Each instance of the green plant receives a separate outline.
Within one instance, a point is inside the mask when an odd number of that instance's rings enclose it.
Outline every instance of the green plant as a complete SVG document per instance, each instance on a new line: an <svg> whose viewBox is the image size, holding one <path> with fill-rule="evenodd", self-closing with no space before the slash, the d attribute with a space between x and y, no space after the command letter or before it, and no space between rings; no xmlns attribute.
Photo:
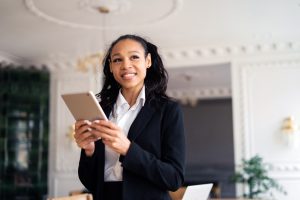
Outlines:
<svg viewBox="0 0 300 200"><path fill-rule="evenodd" d="M231 178L232 181L236 183L240 183L246 186L246 190L243 195L246 198L259 198L262 196L261 195L269 193L270 196L273 197L271 190L276 190L286 195L286 191L283 188L283 187L278 184L278 182L268 176L266 166L263 162L262 158L260 156L256 155L248 160L242 159L242 161L241 170L235 173Z"/></svg>

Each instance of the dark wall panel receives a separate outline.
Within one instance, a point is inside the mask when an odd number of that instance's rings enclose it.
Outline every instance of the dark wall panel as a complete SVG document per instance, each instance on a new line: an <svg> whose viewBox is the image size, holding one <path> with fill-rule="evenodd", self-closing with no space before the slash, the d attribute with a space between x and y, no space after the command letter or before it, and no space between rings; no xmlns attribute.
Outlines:
<svg viewBox="0 0 300 200"><path fill-rule="evenodd" d="M209 182L213 182L221 188L221 193L222 197L231 197L235 195L234 185L229 182L229 177L234 171L234 157L233 134L233 127L232 104L231 99L217 99L215 100L202 100L198 102L197 106L193 107L189 106L182 106L184 117L186 135L187 153L187 164L185 181L187 185Z"/></svg>

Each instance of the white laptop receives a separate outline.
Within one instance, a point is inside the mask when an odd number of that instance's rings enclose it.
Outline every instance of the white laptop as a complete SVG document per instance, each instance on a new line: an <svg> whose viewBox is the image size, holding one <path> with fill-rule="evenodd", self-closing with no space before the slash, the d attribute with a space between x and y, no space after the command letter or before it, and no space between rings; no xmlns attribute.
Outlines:
<svg viewBox="0 0 300 200"><path fill-rule="evenodd" d="M188 186L186 190L182 199L183 200L207 200L208 198L213 185L212 183L207 183L209 184L204 184Z"/></svg>

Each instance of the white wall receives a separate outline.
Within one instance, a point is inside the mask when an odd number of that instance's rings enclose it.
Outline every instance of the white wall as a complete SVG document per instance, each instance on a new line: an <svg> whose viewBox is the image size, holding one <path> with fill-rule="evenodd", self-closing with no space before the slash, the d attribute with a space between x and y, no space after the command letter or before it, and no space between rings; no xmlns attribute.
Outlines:
<svg viewBox="0 0 300 200"><path fill-rule="evenodd" d="M295 200L296 189L300 184L300 168L299 149L292 149L286 146L281 137L282 133L280 131L284 118L293 115L299 124L300 122L300 98L297 90L300 85L300 59L298 42L280 45L262 44L248 45L228 51L222 47L216 47L220 53L206 55L192 56L183 53L175 48L173 54L180 55L176 57L169 57L163 52L164 57L168 67L191 66L198 66L210 64L230 63L232 72L232 84L234 115L234 142L236 164L240 163L242 158L249 158L256 154L261 155L265 161L273 165L270 175L278 180L288 192L288 196L281 197L278 193L279 199ZM66 135L74 121L59 95L66 92L72 92L88 90L100 91L100 73L90 72L86 73L80 72L72 67L68 70L68 65L61 64L52 68L51 77L51 128L49 168L49 196L66 196L69 191L83 187L78 179L77 171L79 155L79 150Z"/></svg>
<svg viewBox="0 0 300 200"><path fill-rule="evenodd" d="M286 145L285 136L282 132L282 128L284 119L289 116L294 116L297 123L300 124L300 95L299 91L300 81L300 54L266 55L237 59L233 62L232 69L233 80L232 84L233 94L234 119L235 156L236 164L240 164L241 158L249 158L257 154L263 157L264 161L274 166L270 170L270 175L279 181L287 191L289 195L285 196L277 194L278 199L292 200L297 199L298 191L300 183L300 148L293 148Z"/></svg>
<svg viewBox="0 0 300 200"><path fill-rule="evenodd" d="M80 72L73 67L60 69L56 69L53 67L51 72L50 117L50 130L49 135L50 139L49 150L49 162L48 177L49 189L48 193L49 197L68 196L70 191L79 190L84 188L80 182L77 173L80 151L73 139L71 126L75 123L74 119L61 98L61 94L66 93L82 92L91 90L95 93L99 91L100 77L99 73L85 72Z"/></svg>

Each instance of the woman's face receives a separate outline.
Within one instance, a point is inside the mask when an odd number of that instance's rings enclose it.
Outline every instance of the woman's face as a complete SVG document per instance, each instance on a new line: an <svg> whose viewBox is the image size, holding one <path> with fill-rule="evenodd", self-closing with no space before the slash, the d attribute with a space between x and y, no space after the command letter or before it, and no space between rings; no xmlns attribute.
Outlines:
<svg viewBox="0 0 300 200"><path fill-rule="evenodd" d="M140 43L130 39L126 39L120 41L113 47L111 52L110 71L112 72L115 79L121 86L123 90L141 91L140 90L144 84L144 80L146 76L146 71L151 65L151 57L149 53L145 58L145 51Z"/></svg>

